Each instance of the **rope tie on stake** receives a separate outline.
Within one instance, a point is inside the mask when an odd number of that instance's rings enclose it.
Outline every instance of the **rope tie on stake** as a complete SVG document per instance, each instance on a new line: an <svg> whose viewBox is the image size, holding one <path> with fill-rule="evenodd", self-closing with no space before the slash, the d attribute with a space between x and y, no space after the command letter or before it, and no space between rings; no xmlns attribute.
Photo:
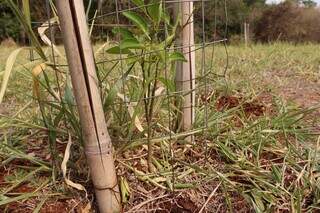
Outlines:
<svg viewBox="0 0 320 213"><path fill-rule="evenodd" d="M105 142L100 142L100 149L98 145L86 145L86 147L85 151L86 155L94 156L109 155L112 153L112 149L110 144Z"/></svg>

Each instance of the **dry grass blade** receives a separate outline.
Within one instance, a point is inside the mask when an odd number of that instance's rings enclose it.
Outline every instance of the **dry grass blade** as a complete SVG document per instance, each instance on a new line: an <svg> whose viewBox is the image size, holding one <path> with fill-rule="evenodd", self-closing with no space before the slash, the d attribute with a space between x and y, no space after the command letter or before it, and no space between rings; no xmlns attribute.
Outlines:
<svg viewBox="0 0 320 213"><path fill-rule="evenodd" d="M55 17L45 22L38 28L38 32L40 37L42 41L50 47L54 48L53 49L57 54L60 58L65 59L65 58L61 52L59 50L56 45L52 43L50 39L47 37L45 33L48 28L49 30L49 21L51 25L57 23L57 17Z"/></svg>
<svg viewBox="0 0 320 213"><path fill-rule="evenodd" d="M110 44L109 40L106 40L108 41L103 44L96 50L94 55L97 57L102 51L104 51L105 48L110 46Z"/></svg>
<svg viewBox="0 0 320 213"><path fill-rule="evenodd" d="M38 65L32 70L33 82L33 90L34 96L40 100L40 83L38 77L46 68L47 67L45 63L42 63Z"/></svg>
<svg viewBox="0 0 320 213"><path fill-rule="evenodd" d="M208 198L202 207L199 211L199 213L202 213L206 206L210 201L220 186L221 185L221 181L217 186L212 192L209 196Z"/></svg>
<svg viewBox="0 0 320 213"><path fill-rule="evenodd" d="M63 162L62 160L61 168L65 182L67 185L72 187L76 189L81 191L85 191L85 192L87 196L87 192L84 186L80 185L82 184L75 183L68 178L67 175L67 163L69 160L70 154L70 150L72 143L72 139L70 134L69 133L69 137L66 149L64 155Z"/></svg>
<svg viewBox="0 0 320 213"><path fill-rule="evenodd" d="M135 110L134 109L134 104L136 104L127 100L129 99L122 94L121 93L117 93L117 95L120 99L126 103L129 114L131 118L133 118ZM141 132L145 131L144 130L144 127L143 129L140 119L136 116L135 115L134 122L134 123L137 129Z"/></svg>
<svg viewBox="0 0 320 213"><path fill-rule="evenodd" d="M135 212L141 208L145 205L156 200L162 199L169 196L168 194L160 196L153 198L152 198L141 203L136 206L135 206L131 209L127 212L129 213L130 212Z"/></svg>
<svg viewBox="0 0 320 213"><path fill-rule="evenodd" d="M7 60L5 69L3 74L3 78L1 83L0 94L0 103L2 103L7 87L11 73L12 73L13 67L18 55L24 48L20 48L18 49L17 49L11 53Z"/></svg>
<svg viewBox="0 0 320 213"><path fill-rule="evenodd" d="M92 211L92 207L90 202L88 202L86 206L82 209L81 208L81 213L88 213L92 212L91 209Z"/></svg>

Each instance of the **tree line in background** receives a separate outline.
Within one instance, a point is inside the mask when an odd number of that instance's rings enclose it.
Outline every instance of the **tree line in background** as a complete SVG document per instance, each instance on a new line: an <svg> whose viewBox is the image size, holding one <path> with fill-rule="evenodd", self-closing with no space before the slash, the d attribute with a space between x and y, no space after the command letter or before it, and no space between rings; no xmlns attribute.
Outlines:
<svg viewBox="0 0 320 213"><path fill-rule="evenodd" d="M312 0L287 0L281 4L273 5L266 4L266 0L212 0L205 2L204 25L207 41L223 38L228 38L230 42L240 42L242 39L244 22L250 24L250 36L252 40L259 42L286 41L293 42L320 42L320 9L316 7L316 3ZM93 31L93 37L98 41L107 37L112 37L111 30L118 21L115 15L110 13L115 11L116 6L114 0L95 1L85 0L87 6L91 5L88 14L89 19L94 17L96 8L101 8L97 14L99 18L95 22L96 25ZM11 38L16 42L20 44L27 44L28 40L7 4L6 1L0 1L0 41ZM46 11L46 1L31 0L32 27L36 28L42 22L48 19ZM202 39L202 13L201 2L195 3L194 14L196 38ZM118 11L134 6L128 1L118 0ZM128 25L127 20L120 16L119 24ZM172 11L173 4L168 5L168 10ZM59 36L57 36L57 42L59 42ZM110 14L102 16L102 14Z"/></svg>

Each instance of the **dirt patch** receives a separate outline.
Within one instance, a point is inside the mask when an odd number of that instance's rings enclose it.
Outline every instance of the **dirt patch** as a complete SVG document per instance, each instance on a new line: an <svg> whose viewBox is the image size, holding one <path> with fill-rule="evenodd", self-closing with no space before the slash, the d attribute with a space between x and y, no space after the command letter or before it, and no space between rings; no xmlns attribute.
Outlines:
<svg viewBox="0 0 320 213"><path fill-rule="evenodd" d="M59 200L53 199L48 199L43 205L40 210L40 213L59 213L80 212L78 213L83 212L86 207L86 205L80 200L74 198L74 199ZM11 203L3 207L0 207L0 211L2 212L15 213L32 213L34 209L38 206L41 200L38 200L38 198L34 198L32 199L28 199L27 201L23 202L20 201Z"/></svg>
<svg viewBox="0 0 320 213"><path fill-rule="evenodd" d="M167 201L162 203L159 205L160 209L155 211L155 212L160 213L168 213L166 212L175 213L190 213L197 212L197 210L199 210L195 203L189 198L187 197L180 197L176 198L172 197L172 199L168 200Z"/></svg>
<svg viewBox="0 0 320 213"><path fill-rule="evenodd" d="M275 93L279 94L283 99L289 102L294 102L300 107L304 108L311 107L319 103L320 97L320 82L318 79L310 78L301 74L295 73L289 69L285 71L266 71L264 74L264 82L261 82L263 87L267 87L271 85Z"/></svg>
<svg viewBox="0 0 320 213"><path fill-rule="evenodd" d="M30 193L36 190L33 186L32 188L29 184L24 184L12 190L12 192L17 193Z"/></svg>
<svg viewBox="0 0 320 213"><path fill-rule="evenodd" d="M306 79L295 77L290 79L287 84L286 84L279 88L280 89L280 93L283 98L289 101L295 102L299 107L306 108L314 106L318 104L319 104L320 98L320 84L317 82L311 81Z"/></svg>
<svg viewBox="0 0 320 213"><path fill-rule="evenodd" d="M0 116L3 115L8 115L9 113L9 106L7 104L1 103L0 104Z"/></svg>
<svg viewBox="0 0 320 213"><path fill-rule="evenodd" d="M48 213L65 212L69 212L72 207L67 201L49 201L43 206L40 212L43 213Z"/></svg>
<svg viewBox="0 0 320 213"><path fill-rule="evenodd" d="M241 99L241 98L233 96L223 96L219 98L218 99L216 103L216 107L218 111L221 111L227 109L231 109L236 107L239 106Z"/></svg>
<svg viewBox="0 0 320 213"><path fill-rule="evenodd" d="M247 117L253 117L251 116L258 117L263 115L267 112L271 111L266 109L269 107L263 102L262 103L263 97L260 98L260 96L251 101L244 101L244 97L228 96L222 96L217 99L216 103L216 107L218 111L221 111L238 107L241 108Z"/></svg>

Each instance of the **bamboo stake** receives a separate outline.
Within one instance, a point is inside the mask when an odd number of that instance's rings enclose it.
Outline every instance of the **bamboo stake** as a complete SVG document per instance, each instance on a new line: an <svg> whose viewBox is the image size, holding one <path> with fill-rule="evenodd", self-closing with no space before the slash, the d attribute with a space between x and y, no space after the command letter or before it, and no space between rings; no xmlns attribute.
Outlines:
<svg viewBox="0 0 320 213"><path fill-rule="evenodd" d="M184 46L181 50L186 58L187 62L177 62L176 71L176 83L177 91L180 91L184 96L181 104L181 108L182 114L179 123L182 131L186 131L191 130L194 122L195 112L194 113L195 98L195 56L194 35L193 12L193 1L189 2L181 0L179 2L175 8L176 9L175 14L181 14L181 26L183 26L179 39L177 41L177 46ZM190 136L187 138L189 141L193 141L193 136Z"/></svg>
<svg viewBox="0 0 320 213"><path fill-rule="evenodd" d="M73 0L58 0L57 5L62 33L72 81L73 89L75 96L80 117L83 135L85 142L85 150L91 176L95 190L100 212L104 213L117 212L121 211L120 195L117 180L112 153L112 149L111 140L108 133L100 96L92 47L90 41L85 15L83 1Z"/></svg>

